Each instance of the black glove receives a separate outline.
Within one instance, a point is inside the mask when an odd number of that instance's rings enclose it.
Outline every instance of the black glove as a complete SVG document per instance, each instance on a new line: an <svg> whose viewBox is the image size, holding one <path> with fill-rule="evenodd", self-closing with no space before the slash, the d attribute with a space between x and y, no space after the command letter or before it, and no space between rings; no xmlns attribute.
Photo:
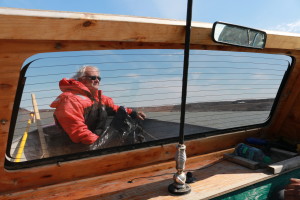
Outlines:
<svg viewBox="0 0 300 200"><path fill-rule="evenodd" d="M121 130L124 125L124 123L125 119L129 116L128 115L124 107L122 106L120 106L111 123L110 126L117 130Z"/></svg>
<svg viewBox="0 0 300 200"><path fill-rule="evenodd" d="M132 119L136 119L138 114L137 111L135 111L133 110L130 115L130 116Z"/></svg>
<svg viewBox="0 0 300 200"><path fill-rule="evenodd" d="M90 146L91 150L106 148L117 146L133 144L138 143L145 142L145 139L142 133L143 132L142 128L138 122L139 120L135 120L130 117L127 113L124 107L120 106L118 110L108 128L104 131L101 130L103 129L97 129L96 132L98 131L102 133L101 134L99 138L95 143ZM135 114L137 114L136 111Z"/></svg>

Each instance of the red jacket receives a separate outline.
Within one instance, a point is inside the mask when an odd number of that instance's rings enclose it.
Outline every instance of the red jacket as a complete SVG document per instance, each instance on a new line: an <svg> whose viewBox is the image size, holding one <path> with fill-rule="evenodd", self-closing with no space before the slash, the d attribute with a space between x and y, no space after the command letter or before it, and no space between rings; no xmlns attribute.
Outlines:
<svg viewBox="0 0 300 200"><path fill-rule="evenodd" d="M98 95L92 96L89 90L85 85L80 82L73 79L67 79L63 78L59 83L60 88L63 93L61 94L51 103L50 107L55 108L54 116L61 127L69 136L71 140L75 143L91 144L95 142L99 137L89 129L86 123L86 117L91 110L94 104L98 104L101 98L101 104L112 109L115 113L120 106L114 104L113 99L102 94L101 90L98 91ZM128 115L132 113L132 109L127 108Z"/></svg>

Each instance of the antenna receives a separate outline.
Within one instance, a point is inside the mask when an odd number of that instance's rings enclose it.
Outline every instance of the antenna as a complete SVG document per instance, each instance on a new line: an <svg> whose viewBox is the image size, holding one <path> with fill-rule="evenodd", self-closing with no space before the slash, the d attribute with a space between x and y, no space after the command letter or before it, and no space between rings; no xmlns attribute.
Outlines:
<svg viewBox="0 0 300 200"><path fill-rule="evenodd" d="M191 23L192 17L192 0L188 0L187 9L186 25L185 34L185 38L184 61L183 71L182 88L181 111L180 121L179 138L179 143L177 146L177 152L175 156L176 166L177 171L173 177L174 183L170 184L168 188L168 191L173 194L180 195L187 194L191 192L191 188L186 182L186 176L184 172L186 159L186 147L184 144L184 132L185 114L185 110L187 90L188 71L189 63L190 40Z"/></svg>

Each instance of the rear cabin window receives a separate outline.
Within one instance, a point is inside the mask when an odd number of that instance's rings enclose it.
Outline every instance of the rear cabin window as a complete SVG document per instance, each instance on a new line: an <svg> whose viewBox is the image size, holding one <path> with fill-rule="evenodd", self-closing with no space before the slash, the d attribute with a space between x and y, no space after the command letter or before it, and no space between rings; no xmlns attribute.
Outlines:
<svg viewBox="0 0 300 200"><path fill-rule="evenodd" d="M19 85L20 93L15 103L18 107L14 111L14 126L10 132L10 139L7 154L7 162L16 164L52 158L77 158L73 155L92 155L85 153L96 152L102 154L136 148L146 148L152 145L159 145L177 141L179 134L183 68L183 50L160 50L124 50L92 51L38 54L28 59L29 66L23 67L24 76ZM254 126L260 126L267 122L270 117L275 104L275 100L284 76L291 62L291 58L289 56L248 53L191 50L190 54L184 134L188 138L205 137L225 132L231 129L244 129ZM107 144L98 146L73 142L62 127L54 120L55 108L50 106L62 92L59 83L64 77L68 81L76 72L83 65L95 66L99 69L101 80L99 86L102 94L113 99L115 105L121 106L146 113L146 120L138 120L130 115L121 115L121 125L114 129L112 125L117 113L108 110L104 128L98 134L99 138L104 137L103 133L114 136ZM86 99L90 98L82 93L75 92L78 98ZM86 128L79 125L76 135ZM70 92L68 87L65 92Z"/></svg>

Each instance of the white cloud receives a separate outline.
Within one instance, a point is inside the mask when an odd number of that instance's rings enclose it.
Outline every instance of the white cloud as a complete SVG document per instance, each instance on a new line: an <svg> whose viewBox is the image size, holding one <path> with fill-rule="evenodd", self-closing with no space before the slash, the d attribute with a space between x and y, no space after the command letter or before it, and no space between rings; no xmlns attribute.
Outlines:
<svg viewBox="0 0 300 200"><path fill-rule="evenodd" d="M300 20L290 23L277 25L274 29L278 31L289 32L300 33Z"/></svg>

